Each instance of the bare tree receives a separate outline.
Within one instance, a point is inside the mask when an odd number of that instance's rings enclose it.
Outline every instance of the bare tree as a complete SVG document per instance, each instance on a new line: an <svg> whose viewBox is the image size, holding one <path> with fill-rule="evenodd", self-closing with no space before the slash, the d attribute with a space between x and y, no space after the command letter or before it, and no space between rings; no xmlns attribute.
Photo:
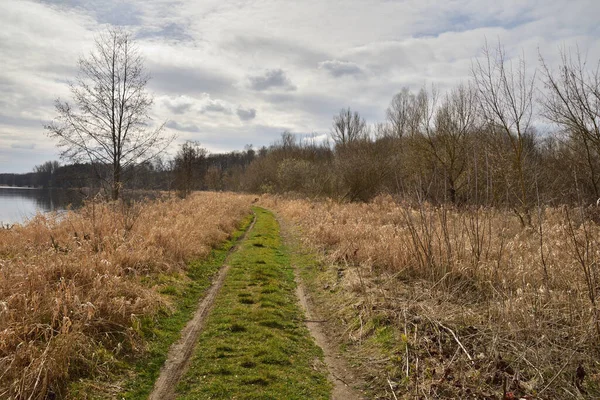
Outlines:
<svg viewBox="0 0 600 400"><path fill-rule="evenodd" d="M452 203L457 203L457 192L465 182L459 182L466 170L469 157L469 138L476 128L476 110L475 93L472 87L464 85L460 85L449 93L435 112L435 129L426 131L425 138L429 152L441 166L446 188Z"/></svg>
<svg viewBox="0 0 600 400"><path fill-rule="evenodd" d="M193 141L186 141L180 148L173 161L174 183L181 197L187 197L193 190L198 189L202 186L205 174L207 150L201 147L200 143Z"/></svg>
<svg viewBox="0 0 600 400"><path fill-rule="evenodd" d="M59 161L49 161L37 166L33 169L37 176L37 185L41 184L45 188L54 187L56 183L56 175L60 166Z"/></svg>
<svg viewBox="0 0 600 400"><path fill-rule="evenodd" d="M119 198L124 179L124 170L138 163L146 161L156 156L170 144L174 137L162 135L164 124L150 130L148 124L150 120L148 113L153 103L153 98L144 90L150 78L144 68L143 59L130 34L118 28L110 28L96 38L94 50L86 57L79 58L79 74L74 82L69 83L74 105L57 99L55 105L58 116L46 128L49 136L59 139L58 146L62 148L61 157L73 161L88 161L94 165L100 164L109 168L112 173L108 180L114 201Z"/></svg>
<svg viewBox="0 0 600 400"><path fill-rule="evenodd" d="M274 143L274 147L278 147L281 151L283 157L290 157L297 148L298 144L295 135L289 131L285 130L281 135L281 140Z"/></svg>
<svg viewBox="0 0 600 400"><path fill-rule="evenodd" d="M392 125L386 122L378 122L373 124L371 130L373 133L375 138L377 139L381 139L388 138L392 136Z"/></svg>
<svg viewBox="0 0 600 400"><path fill-rule="evenodd" d="M393 97L386 111L386 119L390 126L389 132L393 137L400 138L417 132L422 121L423 113L423 102L427 93L422 89L416 97L406 86L402 90Z"/></svg>
<svg viewBox="0 0 600 400"><path fill-rule="evenodd" d="M368 134L368 128L365 119L361 117L358 112L352 112L350 108L342 109L339 114L333 117L333 125L331 135L336 145L344 145L366 137Z"/></svg>
<svg viewBox="0 0 600 400"><path fill-rule="evenodd" d="M532 76L528 75L526 65L523 57L519 57L516 68L513 68L513 63L506 59L506 53L500 42L495 50L491 50L486 42L483 51L483 59L477 59L472 66L472 73L477 91L480 109L485 120L492 129L500 129L504 134L510 143L512 151L512 163L518 184L517 196L519 207L515 209L523 224L530 222L530 206L526 179L525 162L527 134L529 134L533 111L533 100L535 72Z"/></svg>
<svg viewBox="0 0 600 400"><path fill-rule="evenodd" d="M590 185L596 198L600 197L598 162L598 158L600 154L600 62L594 66L590 66L577 49L575 56L564 49L561 53L561 64L557 72L552 71L540 54L540 61L542 66L543 78L546 88L542 103L542 113L545 118L558 125L569 140L570 147L582 149Z"/></svg>
<svg viewBox="0 0 600 400"><path fill-rule="evenodd" d="M424 86L419 92L415 99L415 101L412 126L410 132L411 135L422 134L429 136L433 135L436 121L435 118L436 112L438 108L439 92L436 86L432 85L430 91Z"/></svg>
<svg viewBox="0 0 600 400"><path fill-rule="evenodd" d="M386 111L386 118L390 126L390 134L395 137L399 138L405 136L406 132L409 128L412 112L414 108L415 98L414 94L410 92L408 88L405 87L393 97Z"/></svg>

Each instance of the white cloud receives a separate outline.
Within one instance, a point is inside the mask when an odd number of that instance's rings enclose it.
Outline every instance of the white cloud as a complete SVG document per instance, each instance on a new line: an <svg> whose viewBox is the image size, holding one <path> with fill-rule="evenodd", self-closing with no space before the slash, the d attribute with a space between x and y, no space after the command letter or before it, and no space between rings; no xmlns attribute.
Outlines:
<svg viewBox="0 0 600 400"><path fill-rule="evenodd" d="M355 63L346 61L334 60L329 60L318 63L318 67L327 71L334 77L340 77L346 75L358 76L363 74L363 70Z"/></svg>
<svg viewBox="0 0 600 400"><path fill-rule="evenodd" d="M179 96L174 98L167 96L162 97L162 102L165 107L175 114L183 114L190 110L194 104L195 100L187 96Z"/></svg>
<svg viewBox="0 0 600 400"><path fill-rule="evenodd" d="M190 116L204 114L213 116L218 114L231 115L236 114L241 119L250 119L254 118L256 114L256 110L251 108L245 108L242 106L236 106L226 100L218 99L213 99L209 93L201 93L199 97L194 97L186 95L176 96L161 96L159 99L162 106L174 114Z"/></svg>
<svg viewBox="0 0 600 400"><path fill-rule="evenodd" d="M11 148L13 149L32 150L35 148L35 143L18 142L20 143L15 143L11 144Z"/></svg>
<svg viewBox="0 0 600 400"><path fill-rule="evenodd" d="M43 134L42 124L54 116L53 101L57 96L68 100L69 94L65 82L76 75L77 58L91 49L94 35L108 24L123 24L135 34L152 78L148 88L155 95L154 124L170 119L169 129L179 131L181 139L199 140L212 151L240 149L249 142L257 146L271 143L284 128L296 132L328 132L333 114L348 106L359 111L372 123L382 119L390 98L405 85L415 89L425 84L437 83L442 90L468 78L471 62L478 54L486 38L492 43L501 40L510 57L524 53L532 67L537 63L538 49L552 66L557 63L558 47L578 45L594 65L600 58L600 35L596 21L600 6L598 0L455 0L449 1L419 0L348 0L343 3L317 0L294 1L194 0L0 0L0 53L3 57L0 72L0 170L30 170L32 166L57 156L54 143ZM34 149L17 149L28 144L36 143Z"/></svg>
<svg viewBox="0 0 600 400"><path fill-rule="evenodd" d="M186 123L181 124L175 121L172 120L167 122L165 126L168 128L175 129L173 130L179 131L195 133L197 133L201 131L199 127L193 124L184 124Z"/></svg>
<svg viewBox="0 0 600 400"><path fill-rule="evenodd" d="M241 120L246 121L254 119L256 116L256 110L252 108L246 109L242 107L238 107L237 111L236 112L238 116Z"/></svg>
<svg viewBox="0 0 600 400"><path fill-rule="evenodd" d="M221 100L214 100L207 96L208 97L205 105L202 107L201 112L205 113L210 112L228 114L232 114L232 106L228 102Z"/></svg>
<svg viewBox="0 0 600 400"><path fill-rule="evenodd" d="M292 90L296 90L296 86L293 85L291 81L286 75L285 71L281 69L272 69L264 72L264 74L249 77L249 87L254 90L261 91L272 89Z"/></svg>

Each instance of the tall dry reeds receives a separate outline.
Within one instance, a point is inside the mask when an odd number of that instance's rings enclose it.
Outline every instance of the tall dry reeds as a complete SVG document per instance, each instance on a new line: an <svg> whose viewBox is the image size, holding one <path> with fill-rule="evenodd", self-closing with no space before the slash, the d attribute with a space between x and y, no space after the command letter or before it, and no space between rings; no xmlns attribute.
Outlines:
<svg viewBox="0 0 600 400"><path fill-rule="evenodd" d="M593 397L600 394L600 369L596 363L600 336L597 290L599 284L600 226L594 222L596 210L581 208L540 208L530 227L524 228L514 213L490 208L458 209L454 207L399 203L388 197L380 197L368 204L342 204L329 201L315 202L266 197L261 202L279 211L280 215L300 225L304 242L321 252L327 265L333 266L322 285L333 289L329 300L348 334L346 340L356 343L355 354L360 354L360 344L378 342L387 352L373 367L389 377L381 382L382 393L396 387L396 395L408 398L497 398L526 395L547 399ZM369 364L371 354L358 361Z"/></svg>
<svg viewBox="0 0 600 400"><path fill-rule="evenodd" d="M26 224L0 230L0 398L25 399L44 399L50 393L60 394L66 382L81 377L100 376L108 372L117 355L132 354L144 348L139 334L142 319L154 316L159 310L169 306L155 288L145 283L148 277L185 271L186 261L207 256L211 249L224 241L250 209L250 197L231 194L201 193L184 200L170 198L131 204L90 202L81 209L61 215L38 215Z"/></svg>

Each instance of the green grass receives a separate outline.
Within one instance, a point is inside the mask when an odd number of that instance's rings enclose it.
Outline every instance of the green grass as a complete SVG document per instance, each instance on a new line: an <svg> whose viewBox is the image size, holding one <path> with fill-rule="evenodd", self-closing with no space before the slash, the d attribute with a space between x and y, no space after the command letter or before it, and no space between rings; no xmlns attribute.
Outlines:
<svg viewBox="0 0 600 400"><path fill-rule="evenodd" d="M328 399L331 388L321 364L322 352L314 343L303 323L304 316L297 303L293 270L290 266L289 255L280 238L278 225L272 214L260 208L255 208L257 218L254 228L242 245L229 259L230 270L198 342L190 368L177 387L178 399Z"/></svg>
<svg viewBox="0 0 600 400"><path fill-rule="evenodd" d="M157 284L161 286L160 293L168 297L174 306L176 310L163 310L157 318L143 320L140 328L143 338L147 343L147 351L143 357L124 365L121 372L128 378L122 384L124 391L118 394L118 399L146 399L150 393L164 363L170 347L180 336L180 332L191 318L197 306L199 300L204 294L211 283L213 278L223 264L229 251L244 233L252 221L252 216L250 215L242 221L239 229L232 234L229 240L225 241L219 248L213 250L208 258L191 262L187 270L187 277L179 275L163 275L151 278L146 284L150 286ZM72 398L79 398L77 392L88 391L85 397L91 398L86 383L82 383L73 385L70 392Z"/></svg>

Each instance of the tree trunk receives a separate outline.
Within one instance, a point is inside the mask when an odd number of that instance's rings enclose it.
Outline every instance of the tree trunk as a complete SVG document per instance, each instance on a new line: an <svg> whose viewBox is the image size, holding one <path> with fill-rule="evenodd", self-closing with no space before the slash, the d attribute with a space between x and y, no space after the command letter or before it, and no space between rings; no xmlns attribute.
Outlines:
<svg viewBox="0 0 600 400"><path fill-rule="evenodd" d="M118 200L120 196L121 180L121 170L120 165L117 164L113 166L113 175L112 196L112 200L116 201L117 200Z"/></svg>

